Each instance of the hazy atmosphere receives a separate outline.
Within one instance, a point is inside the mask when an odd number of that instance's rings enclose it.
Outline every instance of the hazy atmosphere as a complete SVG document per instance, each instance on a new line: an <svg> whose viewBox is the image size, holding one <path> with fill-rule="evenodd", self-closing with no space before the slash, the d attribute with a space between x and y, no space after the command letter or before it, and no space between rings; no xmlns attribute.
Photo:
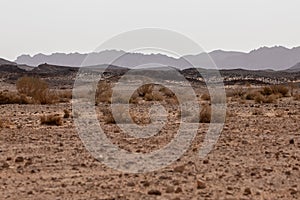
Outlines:
<svg viewBox="0 0 300 200"><path fill-rule="evenodd" d="M195 0L187 1L173 1L169 0L161 1L156 0L148 1L131 0L127 1L117 1L89 0L85 1L71 0L62 1L56 0L28 0L24 1L10 0L1 0L0 5L1 9L0 18L1 27L0 36L0 51L3 58L11 60L22 54L32 54L41 53L48 54L56 52L68 53L73 52L91 52L102 42L115 35L133 29L148 27L155 27L173 30L183 34L198 42L207 52L217 49L242 51L246 52L264 46L281 45L287 47L300 46L300 19L298 15L300 2L296 0L284 1L262 0L242 1L236 0L218 1L214 0L200 1Z"/></svg>
<svg viewBox="0 0 300 200"><path fill-rule="evenodd" d="M0 200L56 199L89 200L203 200L300 200L300 22L300 0L279 1L275 0L187 0L154 0L150 1L134 0L0 0L0 186Z"/></svg>

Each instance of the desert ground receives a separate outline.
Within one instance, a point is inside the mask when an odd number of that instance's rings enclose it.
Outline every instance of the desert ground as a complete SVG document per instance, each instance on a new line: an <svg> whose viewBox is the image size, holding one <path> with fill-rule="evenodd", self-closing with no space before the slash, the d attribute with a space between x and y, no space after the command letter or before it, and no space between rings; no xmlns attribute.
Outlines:
<svg viewBox="0 0 300 200"><path fill-rule="evenodd" d="M283 97L272 103L257 103L252 100L241 100L237 97L233 96L227 98L227 115L223 130L213 150L203 159L197 158L197 151L200 147L208 125L207 123L200 123L198 133L190 148L183 157L172 164L157 171L137 174L125 173L109 168L91 156L84 146L77 133L73 121L73 116L64 116L67 110L71 113L71 102L66 102L42 105L36 104L4 104L0 106L2 123L0 139L0 193L1 199L299 199L300 161L300 126L298 122L300 118L300 102L291 97ZM98 108L100 122L113 142L128 151L145 153L161 147L166 144L172 139L172 130L177 129L171 123L158 135L150 140L142 141L128 139L121 133L116 124L105 122L103 114L101 110L108 105L102 102ZM56 125L41 124L41 118L45 115L59 115L63 121ZM14 85L7 84L5 88L15 90ZM175 114L170 112L175 119Z"/></svg>

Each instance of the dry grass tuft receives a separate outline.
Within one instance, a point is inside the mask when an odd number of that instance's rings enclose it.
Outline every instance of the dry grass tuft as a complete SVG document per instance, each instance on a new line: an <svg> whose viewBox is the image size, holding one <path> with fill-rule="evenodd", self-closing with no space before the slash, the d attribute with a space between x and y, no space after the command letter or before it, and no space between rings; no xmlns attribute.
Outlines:
<svg viewBox="0 0 300 200"><path fill-rule="evenodd" d="M202 96L201 94L201 99L206 101L210 101L210 95L206 93L205 92Z"/></svg>
<svg viewBox="0 0 300 200"><path fill-rule="evenodd" d="M51 115L47 115L47 116L45 115L41 116L40 120L42 125L52 125L61 126L63 123L62 117L58 115L53 115L53 114Z"/></svg>
<svg viewBox="0 0 300 200"><path fill-rule="evenodd" d="M0 119L0 129L7 128L9 128L9 124L8 120L2 119Z"/></svg>
<svg viewBox="0 0 300 200"><path fill-rule="evenodd" d="M300 101L300 94L296 93L295 95L294 93L293 99L297 101Z"/></svg>
<svg viewBox="0 0 300 200"><path fill-rule="evenodd" d="M200 112L200 123L210 123L211 119L211 107L207 104L203 106Z"/></svg>
<svg viewBox="0 0 300 200"><path fill-rule="evenodd" d="M100 102L105 103L111 103L112 99L111 100L112 96L112 87L113 87L111 83L107 81L100 81L98 84L96 91L96 104L99 104Z"/></svg>
<svg viewBox="0 0 300 200"><path fill-rule="evenodd" d="M47 83L39 78L33 77L23 77L17 80L16 86L19 93L20 94L25 95L29 97L31 97L34 102L34 103L47 104L51 104L55 103L58 99L57 94L52 91L49 88Z"/></svg>
<svg viewBox="0 0 300 200"><path fill-rule="evenodd" d="M71 115L70 114L69 110L64 109L66 110L64 110L64 114L63 118L70 118Z"/></svg>
<svg viewBox="0 0 300 200"><path fill-rule="evenodd" d="M266 96L273 95L271 94L280 95L284 97L287 97L289 93L289 88L283 85L273 85L271 86L267 86L262 88L261 94L265 95Z"/></svg>
<svg viewBox="0 0 300 200"><path fill-rule="evenodd" d="M1 91L0 94L0 104L28 104L32 103L32 100L25 95L16 93L17 92Z"/></svg>

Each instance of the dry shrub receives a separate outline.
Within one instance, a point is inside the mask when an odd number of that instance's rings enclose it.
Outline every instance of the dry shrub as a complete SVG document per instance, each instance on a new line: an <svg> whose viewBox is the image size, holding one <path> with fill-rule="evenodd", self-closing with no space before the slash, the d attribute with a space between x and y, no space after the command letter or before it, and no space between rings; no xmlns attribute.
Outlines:
<svg viewBox="0 0 300 200"><path fill-rule="evenodd" d="M71 117L70 116L70 114L69 110L66 110L65 108L64 112L64 116L62 117L67 118Z"/></svg>
<svg viewBox="0 0 300 200"><path fill-rule="evenodd" d="M297 101L300 101L300 94L296 93L295 95L294 93L293 99Z"/></svg>
<svg viewBox="0 0 300 200"><path fill-rule="evenodd" d="M225 90L226 94L226 97L243 97L246 93L245 89L243 87L239 86L231 89L227 89Z"/></svg>
<svg viewBox="0 0 300 200"><path fill-rule="evenodd" d="M273 94L271 95L270 95L264 98L263 104L264 103L275 103L278 97L277 95Z"/></svg>
<svg viewBox="0 0 300 200"><path fill-rule="evenodd" d="M156 101L163 101L164 100L164 96L158 91L154 91L152 92L153 100Z"/></svg>
<svg viewBox="0 0 300 200"><path fill-rule="evenodd" d="M272 94L268 96L265 96L259 93L255 96L255 103L275 103L278 98L278 95Z"/></svg>
<svg viewBox="0 0 300 200"><path fill-rule="evenodd" d="M72 98L72 91L66 90L64 90L59 92L58 91L57 95L59 99L59 102L69 102Z"/></svg>
<svg viewBox="0 0 300 200"><path fill-rule="evenodd" d="M12 123L11 122L10 120L1 118L0 121L0 129L7 128L11 128Z"/></svg>
<svg viewBox="0 0 300 200"><path fill-rule="evenodd" d="M28 104L32 103L32 100L25 95L23 94L19 94L15 92L3 91L1 91L0 94L0 104Z"/></svg>
<svg viewBox="0 0 300 200"><path fill-rule="evenodd" d="M284 97L288 96L289 90L289 88L283 85L274 85L270 86L267 86L262 88L261 93L262 94L266 96L272 95L272 94L284 96Z"/></svg>
<svg viewBox="0 0 300 200"><path fill-rule="evenodd" d="M61 116L57 115L53 115L53 114L51 115L45 115L41 116L40 120L42 125L52 125L61 126L63 124L63 120L62 120Z"/></svg>
<svg viewBox="0 0 300 200"><path fill-rule="evenodd" d="M256 96L260 95L262 94L257 91L251 91L246 93L245 98L247 100L255 100Z"/></svg>
<svg viewBox="0 0 300 200"><path fill-rule="evenodd" d="M139 96L143 97L147 94L153 93L152 92L154 88L154 84L146 84L144 85L143 85L137 89L137 92Z"/></svg>
<svg viewBox="0 0 300 200"><path fill-rule="evenodd" d="M130 98L129 101L130 104L138 104L139 102L139 98L138 100L139 96L137 93L138 92L134 92Z"/></svg>
<svg viewBox="0 0 300 200"><path fill-rule="evenodd" d="M96 104L99 104L100 102L105 103L111 103L112 91L112 84L107 81L100 81L98 84L96 91Z"/></svg>
<svg viewBox="0 0 300 200"><path fill-rule="evenodd" d="M34 77L23 77L17 80L16 86L19 93L30 97L34 100L35 103L46 104L51 104L57 101L57 96L54 92L49 90L48 84L44 81L38 78Z"/></svg>
<svg viewBox="0 0 300 200"><path fill-rule="evenodd" d="M115 124L117 122L124 124L133 122L132 121L131 118L128 114L124 107L120 106L117 106L116 108L117 112L113 114L110 109L106 109L102 110L102 111L104 118L105 123L110 124Z"/></svg>
<svg viewBox="0 0 300 200"><path fill-rule="evenodd" d="M203 106L200 112L200 123L210 123L211 119L211 108L210 106L206 104L206 105Z"/></svg>
<svg viewBox="0 0 300 200"><path fill-rule="evenodd" d="M263 113L262 109L256 109L251 113L254 115L262 115Z"/></svg>
<svg viewBox="0 0 300 200"><path fill-rule="evenodd" d="M262 95L269 95L273 94L273 91L271 87L267 86L265 87L263 87L261 91L260 91Z"/></svg>
<svg viewBox="0 0 300 200"><path fill-rule="evenodd" d="M201 94L201 99L206 101L210 101L210 95L206 93L205 92L202 96Z"/></svg>
<svg viewBox="0 0 300 200"><path fill-rule="evenodd" d="M265 98L261 93L257 93L257 94L254 99L255 101L255 103L263 103L265 99Z"/></svg>
<svg viewBox="0 0 300 200"><path fill-rule="evenodd" d="M274 94L280 94L285 97L288 96L289 90L289 88L283 85L275 85L271 86L271 87Z"/></svg>
<svg viewBox="0 0 300 200"><path fill-rule="evenodd" d="M158 90L163 94L163 95L169 98L171 98L175 96L175 95L170 89L163 86Z"/></svg>

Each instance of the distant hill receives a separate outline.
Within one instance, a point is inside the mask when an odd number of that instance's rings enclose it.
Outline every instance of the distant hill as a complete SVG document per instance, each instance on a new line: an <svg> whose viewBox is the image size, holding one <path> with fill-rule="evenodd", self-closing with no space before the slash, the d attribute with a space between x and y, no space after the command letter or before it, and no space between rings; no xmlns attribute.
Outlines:
<svg viewBox="0 0 300 200"><path fill-rule="evenodd" d="M298 63L292 67L287 69L287 70L284 71L291 72L300 72L300 62Z"/></svg>
<svg viewBox="0 0 300 200"><path fill-rule="evenodd" d="M280 46L276 46L274 47L263 47L249 52L249 53L229 51L218 50L208 53L202 53L195 55L187 55L180 58L175 58L160 54L127 53L123 51L112 50L108 50L97 53L84 54L74 53L69 54L59 53L55 53L50 55L38 54L33 56L23 55L18 57L15 62L19 64L24 64L32 66L37 66L44 63L55 65L59 65L75 67L79 67L83 62L83 66L88 66L106 64L111 60L118 59L112 64L119 66L130 68L132 68L149 63L159 63L162 65L175 67L179 69L191 68L191 64L187 60L192 62L195 67L209 69L213 68L212 60L220 69L234 69L238 68L250 70L265 70L269 69L276 70L284 70L289 68L300 62L300 47L291 48L291 49ZM88 55L88 62L84 62L87 57Z"/></svg>
<svg viewBox="0 0 300 200"><path fill-rule="evenodd" d="M0 65L16 65L16 63L10 61L0 58Z"/></svg>

